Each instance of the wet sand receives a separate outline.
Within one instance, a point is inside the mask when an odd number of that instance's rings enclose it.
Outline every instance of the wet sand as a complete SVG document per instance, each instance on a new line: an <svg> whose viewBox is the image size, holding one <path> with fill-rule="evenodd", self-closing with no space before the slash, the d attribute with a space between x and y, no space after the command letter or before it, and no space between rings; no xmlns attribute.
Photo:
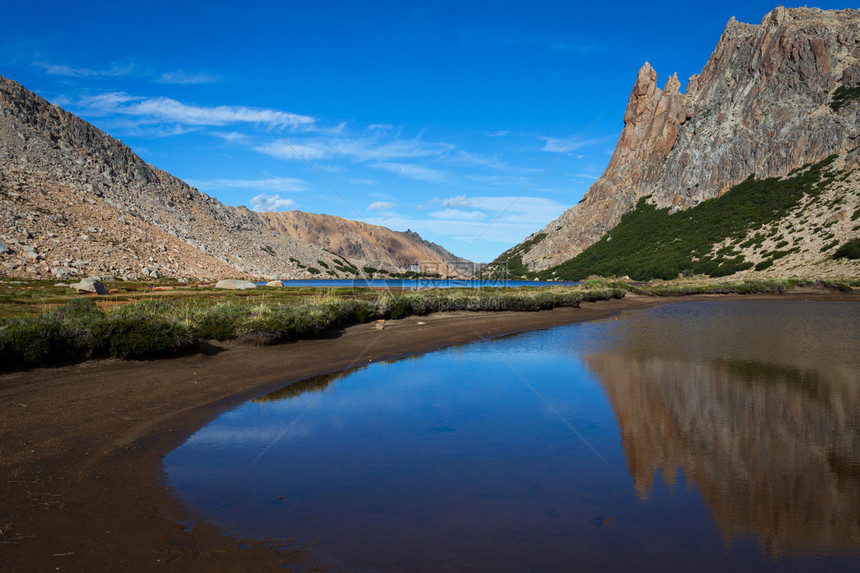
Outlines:
<svg viewBox="0 0 860 573"><path fill-rule="evenodd" d="M107 360L0 375L0 571L147 571L155 569L182 571L281 571L292 563L300 570L318 570L285 540L247 542L231 537L193 513L164 484L161 459L207 422L234 405L304 378L350 367L510 333L609 317L622 312L650 307L692 297L632 297L540 312L455 312L387 321L380 331L374 323L349 327L320 339L299 341L272 347L219 344L192 355L147 362ZM809 291L785 295L699 296L695 300L718 298L834 300L860 302L860 293L816 293Z"/></svg>

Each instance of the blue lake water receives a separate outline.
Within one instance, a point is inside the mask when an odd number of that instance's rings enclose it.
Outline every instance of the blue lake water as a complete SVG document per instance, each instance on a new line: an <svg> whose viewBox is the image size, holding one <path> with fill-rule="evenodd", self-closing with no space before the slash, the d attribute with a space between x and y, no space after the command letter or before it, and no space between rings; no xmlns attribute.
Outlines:
<svg viewBox="0 0 860 573"><path fill-rule="evenodd" d="M300 382L228 412L204 428L165 459L166 480L190 506L237 536L275 540L303 550L330 570L369 571L784 571L860 571L860 304L788 301L696 301L675 303L610 319L488 340Z"/></svg>
<svg viewBox="0 0 860 573"><path fill-rule="evenodd" d="M495 288L506 287L510 288L527 286L532 287L561 286L572 286L582 284L578 282L550 281L498 280L491 281L485 280L436 279L316 279L312 280L288 280L282 281L283 285L289 287L335 287L358 288L385 288L411 290L434 288ZM263 281L257 285L264 285Z"/></svg>

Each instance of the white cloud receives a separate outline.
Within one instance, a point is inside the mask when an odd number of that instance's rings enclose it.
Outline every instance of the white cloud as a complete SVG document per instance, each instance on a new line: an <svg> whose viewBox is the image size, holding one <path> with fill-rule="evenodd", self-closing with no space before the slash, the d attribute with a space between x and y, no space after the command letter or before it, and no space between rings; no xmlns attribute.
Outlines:
<svg viewBox="0 0 860 573"><path fill-rule="evenodd" d="M439 219L462 221L475 221L487 218L486 214L480 211L466 211L459 209L446 209L439 211L433 211L428 213L429 216Z"/></svg>
<svg viewBox="0 0 860 573"><path fill-rule="evenodd" d="M498 170L502 170L507 168L508 164L504 161L494 157L485 157L467 152L462 150L458 150L446 158L449 163L470 166L483 167Z"/></svg>
<svg viewBox="0 0 860 573"><path fill-rule="evenodd" d="M392 162L382 162L374 164L369 164L371 168L384 170L398 175L417 180L424 181L441 183L447 181L449 178L447 174L441 171L416 164Z"/></svg>
<svg viewBox="0 0 860 573"><path fill-rule="evenodd" d="M210 135L223 139L230 142L245 142L249 140L251 136L235 131L231 131L229 132L209 132Z"/></svg>
<svg viewBox="0 0 860 573"><path fill-rule="evenodd" d="M290 142L283 140L279 140L252 148L256 151L279 159L292 160L306 160L327 158L331 156L325 146L314 143L305 144L294 141Z"/></svg>
<svg viewBox="0 0 860 573"><path fill-rule="evenodd" d="M349 183L356 185L375 185L376 183L374 180L361 178L349 178ZM376 197L383 197L388 195L386 194L372 193L369 195Z"/></svg>
<svg viewBox="0 0 860 573"><path fill-rule="evenodd" d="M265 179L223 179L201 180L188 180L187 182L191 185L205 191L236 189L244 189L257 190L269 192L292 192L303 191L307 189L307 183L300 179L284 177L273 177Z"/></svg>
<svg viewBox="0 0 860 573"><path fill-rule="evenodd" d="M383 201L378 201L370 204L368 207L369 210L384 211L393 209L395 207L395 203Z"/></svg>
<svg viewBox="0 0 860 573"><path fill-rule="evenodd" d="M261 194L252 198L250 202L252 210L258 212L281 211L290 209L297 204L291 199L283 199L278 195Z"/></svg>
<svg viewBox="0 0 860 573"><path fill-rule="evenodd" d="M265 124L278 127L307 127L315 123L316 119L312 117L271 109L240 106L201 106L186 104L168 97L147 98L135 96L122 92L111 92L81 99L80 104L88 113L106 116L115 115L135 117L139 123L146 124L173 122L185 125L208 126L221 126L240 123Z"/></svg>
<svg viewBox="0 0 860 573"><path fill-rule="evenodd" d="M192 85L214 83L221 81L221 77L217 75L202 73L189 73L182 70L168 72L163 74L156 80L160 83L173 84Z"/></svg>
<svg viewBox="0 0 860 573"><path fill-rule="evenodd" d="M43 68L47 74L52 75L81 78L104 77L118 77L128 75L134 70L134 66L130 63L125 65L115 64L108 69L98 70L82 67L75 67L59 64L52 64L40 62L36 62L32 65Z"/></svg>
<svg viewBox="0 0 860 573"><path fill-rule="evenodd" d="M574 177L592 180L596 180L600 177L591 174L581 173L575 173L571 175Z"/></svg>
<svg viewBox="0 0 860 573"><path fill-rule="evenodd" d="M339 136L328 139L315 138L298 141L278 140L253 148L257 151L281 159L295 160L300 159L297 153L306 160L314 159L344 157L360 162L369 161L384 161L397 159L438 156L454 149L453 145L442 143L428 143L418 139L406 139L382 140L379 136L350 138Z"/></svg>
<svg viewBox="0 0 860 573"><path fill-rule="evenodd" d="M465 194L442 200L443 207L458 207L469 206L470 203Z"/></svg>
<svg viewBox="0 0 860 573"><path fill-rule="evenodd" d="M506 136L510 134L510 132L506 130L499 130L497 131L484 133L488 137L502 137Z"/></svg>
<svg viewBox="0 0 860 573"><path fill-rule="evenodd" d="M587 146L601 144L616 139L616 136L605 136L588 139L583 139L578 136L567 138L559 138L548 136L535 136L545 141L545 145L541 150L554 153L571 152Z"/></svg>
<svg viewBox="0 0 860 573"><path fill-rule="evenodd" d="M385 131L394 129L392 128L394 127L390 124L383 124L373 123L375 124L370 124L368 127L369 130L380 130Z"/></svg>
<svg viewBox="0 0 860 573"><path fill-rule="evenodd" d="M506 186L518 189L523 189L528 185L529 180L522 176L502 175L466 175L465 178L478 183L497 186Z"/></svg>

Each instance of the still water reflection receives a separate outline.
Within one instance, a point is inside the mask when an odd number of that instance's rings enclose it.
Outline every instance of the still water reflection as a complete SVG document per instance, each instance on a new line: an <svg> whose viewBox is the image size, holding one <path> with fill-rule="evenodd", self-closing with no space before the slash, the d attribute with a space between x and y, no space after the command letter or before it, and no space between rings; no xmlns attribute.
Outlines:
<svg viewBox="0 0 860 573"><path fill-rule="evenodd" d="M241 536L295 541L317 560L353 571L380 571L761 570L858 570L860 557L860 304L846 303L762 301L694 302L668 305L606 321L581 324L475 343L413 358L305 381L240 407L209 424L165 460L169 483L196 509Z"/></svg>

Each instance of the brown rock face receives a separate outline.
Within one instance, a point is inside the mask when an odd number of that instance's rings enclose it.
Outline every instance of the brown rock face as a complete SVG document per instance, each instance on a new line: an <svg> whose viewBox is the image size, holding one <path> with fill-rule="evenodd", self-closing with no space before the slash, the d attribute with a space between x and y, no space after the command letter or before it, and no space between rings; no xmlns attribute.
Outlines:
<svg viewBox="0 0 860 573"><path fill-rule="evenodd" d="M268 223L276 214L266 218L247 209L226 206L176 178L142 161L130 148L77 117L55 106L13 81L0 77L0 247L0 275L39 278L67 278L106 274L130 279L163 277L216 278L228 276L282 278L341 277L334 269L336 256L324 249L348 238L324 235L344 231L345 227L327 226L312 233L310 220L302 233L293 234ZM321 266L319 260L328 264L330 273L315 275L307 269ZM359 256L351 261L360 267L364 262ZM324 240L308 241L311 235ZM415 234L412 243L422 242ZM437 257L453 256L446 251Z"/></svg>
<svg viewBox="0 0 860 573"><path fill-rule="evenodd" d="M632 209L640 198L650 195L657 206L683 210L720 195L751 175L762 178L784 175L798 167L856 147L860 130L860 106L855 101L834 113L829 106L834 91L841 85L852 86L860 81L860 10L825 11L809 8L786 9L780 6L765 16L760 26L730 20L712 56L699 75L691 77L683 94L676 76L670 77L662 90L657 87L657 74L647 62L639 71L624 117L624 129L607 168L579 203L540 231L547 236L523 255L523 262L534 271L555 266L579 254L617 224L623 214Z"/></svg>
<svg viewBox="0 0 860 573"><path fill-rule="evenodd" d="M471 263L465 259L457 257L438 245L423 239L412 231L397 232L384 227L334 216L294 211L280 212L258 213L259 217L272 229L301 241L329 250L354 261L362 261L375 268L396 269L410 269L413 264L419 264L423 272L436 272L445 276L468 276L471 270Z"/></svg>

